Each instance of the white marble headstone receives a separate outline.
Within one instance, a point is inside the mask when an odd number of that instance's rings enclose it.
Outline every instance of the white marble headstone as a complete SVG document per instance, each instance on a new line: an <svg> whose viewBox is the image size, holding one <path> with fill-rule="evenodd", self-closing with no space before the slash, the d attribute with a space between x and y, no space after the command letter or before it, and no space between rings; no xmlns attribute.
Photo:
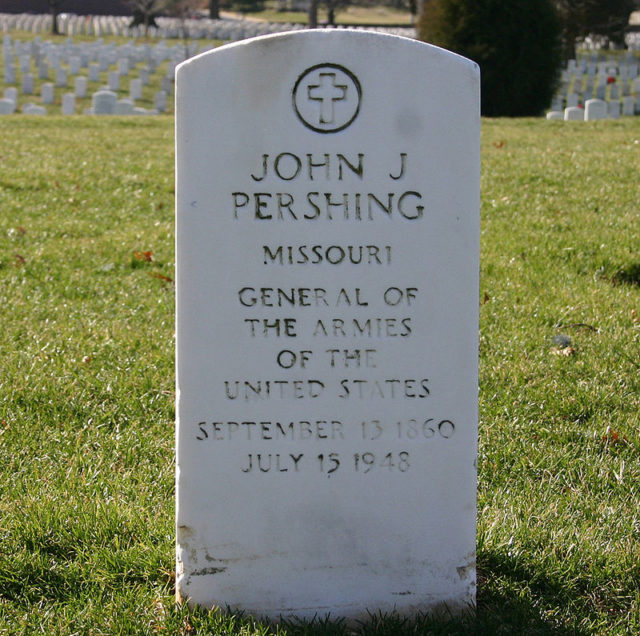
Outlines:
<svg viewBox="0 0 640 636"><path fill-rule="evenodd" d="M47 110L42 106L37 105L30 103L26 103L22 108L22 113L29 115L47 115Z"/></svg>
<svg viewBox="0 0 640 636"><path fill-rule="evenodd" d="M585 102L585 106L584 119L589 121L607 118L607 105L606 101L597 99L590 99Z"/></svg>
<svg viewBox="0 0 640 636"><path fill-rule="evenodd" d="M622 101L622 115L627 116L633 116L635 113L635 97L631 96L625 96Z"/></svg>
<svg viewBox="0 0 640 636"><path fill-rule="evenodd" d="M98 64L94 63L90 63L88 69L89 67L89 81L95 82L99 81L99 76L100 70Z"/></svg>
<svg viewBox="0 0 640 636"><path fill-rule="evenodd" d="M120 76L117 71L110 71L108 75L108 86L111 91L118 91L120 83Z"/></svg>
<svg viewBox="0 0 640 636"><path fill-rule="evenodd" d="M41 85L41 99L43 104L52 104L54 100L54 86L51 82L46 82Z"/></svg>
<svg viewBox="0 0 640 636"><path fill-rule="evenodd" d="M133 100L140 100L142 97L142 82L139 78L135 78L130 80L130 98Z"/></svg>
<svg viewBox="0 0 640 636"><path fill-rule="evenodd" d="M24 73L22 76L22 93L27 95L31 95L34 91L34 76L30 73Z"/></svg>
<svg viewBox="0 0 640 636"><path fill-rule="evenodd" d="M564 109L564 121L584 121L584 111L581 107L573 106L572 107L568 107Z"/></svg>
<svg viewBox="0 0 640 636"><path fill-rule="evenodd" d="M129 62L128 58L119 58L118 61L118 71L119 75L128 75L129 71Z"/></svg>
<svg viewBox="0 0 640 636"><path fill-rule="evenodd" d="M618 100L610 100L608 103L608 117L611 119L616 119L620 118L621 108L621 102Z"/></svg>
<svg viewBox="0 0 640 636"><path fill-rule="evenodd" d="M77 56L71 56L69 60L69 74L73 75L77 75L80 71L81 65L81 58Z"/></svg>
<svg viewBox="0 0 640 636"><path fill-rule="evenodd" d="M134 110L134 102L130 99L124 98L117 101L115 108L114 114L119 115L132 115Z"/></svg>
<svg viewBox="0 0 640 636"><path fill-rule="evenodd" d="M5 115L14 113L16 109L16 105L14 101L10 99L6 98L0 98L0 115Z"/></svg>
<svg viewBox="0 0 640 636"><path fill-rule="evenodd" d="M475 63L430 45L403 38L357 31L318 30L263 37L223 47L179 65L177 82L177 597L192 604L238 608L259 616L366 616L366 610L412 613L446 605L455 612L475 600L475 560L479 197L479 70Z"/></svg>
<svg viewBox="0 0 640 636"><path fill-rule="evenodd" d="M94 115L107 115L114 114L118 100L117 98L117 94L111 91L106 90L102 90L95 93L92 97L92 110Z"/></svg>
<svg viewBox="0 0 640 636"><path fill-rule="evenodd" d="M80 98L85 98L87 94L88 84L88 79L83 76L77 76L74 81L74 91L76 96Z"/></svg>
<svg viewBox="0 0 640 636"><path fill-rule="evenodd" d="M4 68L4 80L5 84L11 84L15 83L16 79L15 72L15 68L12 62L7 62L5 59Z"/></svg>
<svg viewBox="0 0 640 636"><path fill-rule="evenodd" d="M154 106L157 111L161 112L165 112L167 108L167 93L161 90L162 91L157 91L154 95Z"/></svg>
<svg viewBox="0 0 640 636"><path fill-rule="evenodd" d="M17 104L18 98L18 92L17 88L13 87L7 87L4 91L4 98L13 101L14 104Z"/></svg>
<svg viewBox="0 0 640 636"><path fill-rule="evenodd" d="M67 73L66 69L62 68L58 68L56 71L56 78L55 85L58 87L67 87Z"/></svg>
<svg viewBox="0 0 640 636"><path fill-rule="evenodd" d="M71 115L75 114L75 101L76 96L75 93L67 93L62 96L62 104L61 109L63 115Z"/></svg>

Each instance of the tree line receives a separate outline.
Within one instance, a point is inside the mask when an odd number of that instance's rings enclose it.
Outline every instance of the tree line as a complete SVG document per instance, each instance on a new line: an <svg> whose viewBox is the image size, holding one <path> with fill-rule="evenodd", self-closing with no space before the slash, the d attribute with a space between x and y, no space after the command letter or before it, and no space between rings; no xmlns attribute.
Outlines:
<svg viewBox="0 0 640 636"><path fill-rule="evenodd" d="M604 42L623 47L631 12L640 6L639 0L425 0L417 27L420 39L456 52L477 62L481 68L481 94L482 114L489 116L515 116L538 115L548 107L556 88L562 60L575 58L577 40L595 35Z"/></svg>

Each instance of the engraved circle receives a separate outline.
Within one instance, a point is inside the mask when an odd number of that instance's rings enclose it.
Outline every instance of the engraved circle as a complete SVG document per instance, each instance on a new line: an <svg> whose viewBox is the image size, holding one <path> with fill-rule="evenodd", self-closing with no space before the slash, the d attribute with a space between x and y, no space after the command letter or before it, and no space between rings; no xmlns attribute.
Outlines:
<svg viewBox="0 0 640 636"><path fill-rule="evenodd" d="M316 65L307 69L298 77L293 90L293 105L297 116L306 127L316 132L323 133L331 133L340 131L348 127L356 118L360 109L362 93L360 83L355 75L345 67L335 64L326 63Z"/></svg>

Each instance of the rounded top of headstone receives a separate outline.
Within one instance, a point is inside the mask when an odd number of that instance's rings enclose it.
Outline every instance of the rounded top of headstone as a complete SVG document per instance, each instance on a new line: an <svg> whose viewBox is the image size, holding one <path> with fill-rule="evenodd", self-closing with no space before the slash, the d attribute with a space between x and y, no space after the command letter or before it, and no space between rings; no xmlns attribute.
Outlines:
<svg viewBox="0 0 640 636"><path fill-rule="evenodd" d="M239 49L259 47L263 49L269 49L283 46L300 47L332 46L338 54L343 43L349 41L364 46L374 40L377 47L403 47L409 50L430 52L432 56L442 56L452 61L456 60L462 64L468 65L473 72L479 73L480 68L477 63L456 53L447 50L427 43L400 35L348 28L342 29L321 28L319 29L304 29L273 34L262 35L227 44L212 50L204 52L181 63L176 70L192 65L196 65L204 58L211 55L219 57L235 52Z"/></svg>
<svg viewBox="0 0 640 636"><path fill-rule="evenodd" d="M434 129L442 119L453 120L478 100L480 72L477 63L440 48L400 36L348 29L318 29L263 36L224 46L185 61L176 70L176 112L191 119L200 108L214 117L220 113L229 113L232 118L238 114L240 105L253 108L253 116L246 118L238 135L250 142L264 138L267 133L260 114L269 113L268 127L285 137L295 130L306 140L318 137L362 142L375 131L394 130L395 139L409 140Z"/></svg>

